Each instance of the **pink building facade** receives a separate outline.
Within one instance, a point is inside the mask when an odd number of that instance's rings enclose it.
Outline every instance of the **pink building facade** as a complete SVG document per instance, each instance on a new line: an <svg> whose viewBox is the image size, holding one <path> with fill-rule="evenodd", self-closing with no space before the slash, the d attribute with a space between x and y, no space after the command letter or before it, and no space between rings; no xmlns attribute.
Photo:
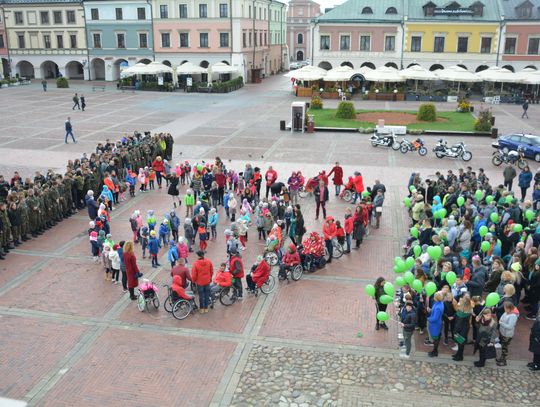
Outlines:
<svg viewBox="0 0 540 407"><path fill-rule="evenodd" d="M321 15L320 5L314 1L310 0L290 0L287 21L287 44L289 49L291 61L298 61L311 60L312 42L312 33L311 24L312 20Z"/></svg>
<svg viewBox="0 0 540 407"><path fill-rule="evenodd" d="M6 31L5 29L3 8L0 12L0 78L3 78L9 75L9 57Z"/></svg>

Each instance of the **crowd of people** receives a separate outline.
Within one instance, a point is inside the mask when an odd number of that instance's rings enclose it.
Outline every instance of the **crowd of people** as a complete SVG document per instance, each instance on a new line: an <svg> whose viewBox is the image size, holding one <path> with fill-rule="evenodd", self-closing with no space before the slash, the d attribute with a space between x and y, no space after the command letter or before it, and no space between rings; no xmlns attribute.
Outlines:
<svg viewBox="0 0 540 407"><path fill-rule="evenodd" d="M97 218L97 211L101 203L105 203L111 211L114 204L123 200L123 194L129 187L129 172L135 169L149 167L158 155L168 159L172 157L173 140L171 134L157 134L152 136L147 132L143 134L137 132L116 142L99 143L94 153L89 156L85 154L80 158L68 161L65 172L61 174L50 169L44 174L37 170L33 177L23 177L16 171L9 181L0 174L0 260L4 259L7 253L24 242L40 235L60 222L87 206L90 214L95 214L93 221Z"/></svg>
<svg viewBox="0 0 540 407"><path fill-rule="evenodd" d="M402 258L396 258L395 272L399 273L396 282L398 286L399 322L403 330L405 357L409 357L415 329L421 336L427 327L428 335L423 344L434 348L428 354L432 357L437 357L441 342L446 346L453 346L455 361L462 361L466 345L471 344L474 353L478 352L480 359L473 364L482 368L488 358L496 358L497 366L505 366L519 317L535 321L530 332L529 350L535 355L528 368L535 371L540 370L540 321L539 316L540 284L540 260L538 249L540 242L540 217L532 201L526 199L527 189L533 178L535 194L540 188L540 177L532 177L528 168L524 169L519 177L520 199L514 196L511 179L507 175L512 171L504 170L505 184L492 184L482 169L475 171L468 167L455 174L449 169L446 175L437 172L434 177L423 179L419 173L411 174L408 184L409 195L403 200L409 212L411 223ZM381 277L375 282L374 291L378 315L376 329L385 328L387 294L392 292L392 285Z"/></svg>

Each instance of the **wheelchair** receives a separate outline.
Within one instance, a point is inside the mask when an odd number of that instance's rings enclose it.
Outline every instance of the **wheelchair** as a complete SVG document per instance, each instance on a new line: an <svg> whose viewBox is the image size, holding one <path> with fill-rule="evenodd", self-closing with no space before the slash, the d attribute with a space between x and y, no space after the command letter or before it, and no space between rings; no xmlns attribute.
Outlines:
<svg viewBox="0 0 540 407"><path fill-rule="evenodd" d="M140 312L149 311L149 304L152 304L156 310L159 309L160 303L159 297L157 291L157 290L151 288L144 290L138 290L137 301L137 306Z"/></svg>
<svg viewBox="0 0 540 407"><path fill-rule="evenodd" d="M344 252L343 246L336 240L338 239L332 239L332 243L333 249L332 257L333 259L337 259L341 258ZM324 254L324 255L326 262L331 259L328 250L325 245Z"/></svg>
<svg viewBox="0 0 540 407"><path fill-rule="evenodd" d="M188 300L181 298L174 292L170 286L164 285L167 289L168 295L164 302L164 308L167 312L172 314L175 319L182 320L184 319L192 313L194 313L198 308L194 300Z"/></svg>
<svg viewBox="0 0 540 407"><path fill-rule="evenodd" d="M284 280L288 280L289 275L293 281L297 281L300 280L303 274L304 270L302 263L299 263L293 266L286 266L281 264L280 266L280 270L278 276L278 280L282 281ZM283 273L282 271L282 267L283 265Z"/></svg>

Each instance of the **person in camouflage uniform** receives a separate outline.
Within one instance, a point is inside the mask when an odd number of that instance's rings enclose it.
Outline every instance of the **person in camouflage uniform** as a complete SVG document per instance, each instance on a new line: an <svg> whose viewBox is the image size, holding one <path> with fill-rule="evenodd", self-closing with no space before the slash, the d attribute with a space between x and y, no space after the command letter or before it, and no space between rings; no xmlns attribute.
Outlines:
<svg viewBox="0 0 540 407"><path fill-rule="evenodd" d="M34 194L34 189L30 188L28 191L28 195L26 201L28 209L29 226L30 232L34 238L38 236L38 235L42 233L40 222L40 207L39 200Z"/></svg>

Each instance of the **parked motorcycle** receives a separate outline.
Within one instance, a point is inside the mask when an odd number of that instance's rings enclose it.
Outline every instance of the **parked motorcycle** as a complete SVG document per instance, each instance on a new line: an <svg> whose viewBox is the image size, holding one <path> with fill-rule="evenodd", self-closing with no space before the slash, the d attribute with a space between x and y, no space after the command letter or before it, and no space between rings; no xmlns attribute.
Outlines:
<svg viewBox="0 0 540 407"><path fill-rule="evenodd" d="M528 166L527 162L524 158L524 149L520 146L517 151L509 151L506 153L501 149L493 153L492 162L495 166L499 166L503 163L517 165L519 169L523 170L524 168Z"/></svg>
<svg viewBox="0 0 540 407"><path fill-rule="evenodd" d="M412 141L410 141L404 138L401 142L400 147L400 149L401 153L405 154L410 151L418 151L418 152L420 156L424 156L427 154L427 150L424 143L423 139L419 138L416 139Z"/></svg>
<svg viewBox="0 0 540 407"><path fill-rule="evenodd" d="M448 157L451 158L460 158L464 161L470 161L472 158L472 153L466 149L466 145L462 142L460 142L452 146L448 146L446 140L440 138L433 151L438 158Z"/></svg>
<svg viewBox="0 0 540 407"><path fill-rule="evenodd" d="M386 147L390 147L394 150L399 150L401 144L397 140L397 138L393 132L388 133L390 134L383 134L375 133L371 136L370 141L373 147L382 146Z"/></svg>

